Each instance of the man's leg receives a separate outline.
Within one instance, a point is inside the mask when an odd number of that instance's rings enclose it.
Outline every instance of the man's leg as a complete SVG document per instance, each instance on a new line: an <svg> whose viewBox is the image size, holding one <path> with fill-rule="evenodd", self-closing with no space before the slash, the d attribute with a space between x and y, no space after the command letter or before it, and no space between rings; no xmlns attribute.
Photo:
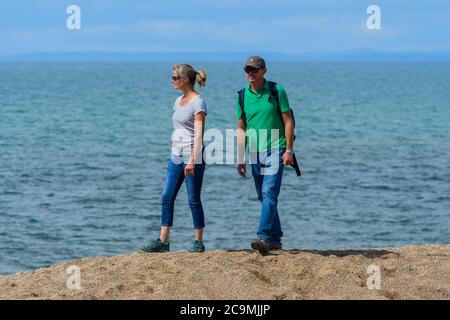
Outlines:
<svg viewBox="0 0 450 320"><path fill-rule="evenodd" d="M271 240L274 244L279 244L281 243L281 239L283 235L283 233L281 227L280 219L279 217L278 210L276 210L273 226L271 231L272 235Z"/></svg>
<svg viewBox="0 0 450 320"><path fill-rule="evenodd" d="M262 205L263 199L262 189L263 183L263 179L264 177L261 173L261 165L259 161L259 159L256 164L251 164L252 170L252 175L254 180L256 192L257 192L258 199L261 203ZM256 250L261 251L259 252L264 253L269 250L269 245L264 242L265 240L265 236L263 241L262 242L260 237L257 233L258 237L258 238L253 240L251 243L251 247ZM259 227L258 231L261 228Z"/></svg>
<svg viewBox="0 0 450 320"><path fill-rule="evenodd" d="M259 229L257 234L260 239L268 239L269 241L279 243L283 234L281 228L281 226L277 208L278 198L280 191L283 172L284 167L282 161L282 155L285 149L278 149L273 151L268 155L266 163L263 165L264 171L262 186L262 209L260 219Z"/></svg>

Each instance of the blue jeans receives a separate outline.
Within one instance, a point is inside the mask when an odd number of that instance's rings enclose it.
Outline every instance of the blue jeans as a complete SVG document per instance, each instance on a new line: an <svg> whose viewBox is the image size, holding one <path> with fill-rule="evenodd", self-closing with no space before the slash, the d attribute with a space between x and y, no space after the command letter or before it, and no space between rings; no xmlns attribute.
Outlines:
<svg viewBox="0 0 450 320"><path fill-rule="evenodd" d="M185 179L189 205L191 209L193 220L195 230L196 229L204 228L204 213L200 197L203 178L205 167L205 163L195 165L195 169L194 176L185 177L184 173L185 163L183 162L176 161L172 158L170 158L168 166L163 190L162 201L162 207L161 226L173 226L174 208L174 203L180 188Z"/></svg>
<svg viewBox="0 0 450 320"><path fill-rule="evenodd" d="M252 165L252 173L259 201L261 202L262 206L257 237L263 239L268 239L270 242L277 243L281 242L281 238L283 234L281 227L277 206L278 198L280 191L283 172L284 167L282 157L285 151L285 148L281 148L277 149L273 149L266 152L257 153Z"/></svg>

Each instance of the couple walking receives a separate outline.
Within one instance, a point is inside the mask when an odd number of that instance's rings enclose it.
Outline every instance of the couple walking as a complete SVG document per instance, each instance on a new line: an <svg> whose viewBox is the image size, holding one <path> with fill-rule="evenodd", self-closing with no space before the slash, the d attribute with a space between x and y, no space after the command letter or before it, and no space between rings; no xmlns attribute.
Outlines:
<svg viewBox="0 0 450 320"><path fill-rule="evenodd" d="M282 248L281 239L283 235L277 208L277 203L281 185L284 165L294 165L293 153L294 123L285 90L278 84L268 81L264 78L267 68L264 59L258 56L251 56L246 60L244 68L249 84L239 92L236 105L238 134L238 173L242 176L246 176L246 166L244 160L245 146L249 145L249 156L251 164L251 170L258 198L262 205L257 236L251 243L252 248L262 253ZM162 252L169 251L169 235L173 222L175 200L182 183L186 182L189 205L193 216L195 239L192 244L191 252L202 252L206 250L203 243L204 213L200 196L205 166L203 155L203 135L207 110L204 99L194 90L196 81L200 87L205 85L207 74L203 71L195 71L190 65L182 64L173 66L172 81L174 88L183 92L174 103L172 120L175 129L172 138L172 152L167 169L162 198L162 211L160 237L141 247L144 252ZM265 129L271 133L264 136L248 134L250 130L257 133Z"/></svg>

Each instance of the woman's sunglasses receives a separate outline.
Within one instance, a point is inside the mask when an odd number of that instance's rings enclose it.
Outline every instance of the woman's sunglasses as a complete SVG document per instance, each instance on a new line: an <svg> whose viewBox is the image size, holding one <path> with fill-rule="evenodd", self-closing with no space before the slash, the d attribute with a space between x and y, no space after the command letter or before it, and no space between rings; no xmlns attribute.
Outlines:
<svg viewBox="0 0 450 320"><path fill-rule="evenodd" d="M172 76L172 80L175 81L179 80L183 77L181 76Z"/></svg>
<svg viewBox="0 0 450 320"><path fill-rule="evenodd" d="M246 73L251 73L255 74L259 72L260 68L250 67L251 66L248 66L244 67L245 74Z"/></svg>

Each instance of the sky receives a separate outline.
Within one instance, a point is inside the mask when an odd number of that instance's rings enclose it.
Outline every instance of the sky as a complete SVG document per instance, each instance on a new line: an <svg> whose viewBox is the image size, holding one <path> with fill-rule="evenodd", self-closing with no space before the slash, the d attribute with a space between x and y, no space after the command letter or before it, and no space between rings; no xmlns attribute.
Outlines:
<svg viewBox="0 0 450 320"><path fill-rule="evenodd" d="M11 1L1 0L0 5L0 55L9 55L45 52L101 51L114 52L245 52L256 51L290 53L345 50L366 48L390 51L429 51L450 49L450 0L370 0L303 0L268 1L245 0L189 0L70 0L19 0ZM66 26L66 21L69 16L66 12L68 5L79 5L81 12L81 30L69 30ZM381 30L368 30L366 23L368 16L367 7L374 4L381 8Z"/></svg>

